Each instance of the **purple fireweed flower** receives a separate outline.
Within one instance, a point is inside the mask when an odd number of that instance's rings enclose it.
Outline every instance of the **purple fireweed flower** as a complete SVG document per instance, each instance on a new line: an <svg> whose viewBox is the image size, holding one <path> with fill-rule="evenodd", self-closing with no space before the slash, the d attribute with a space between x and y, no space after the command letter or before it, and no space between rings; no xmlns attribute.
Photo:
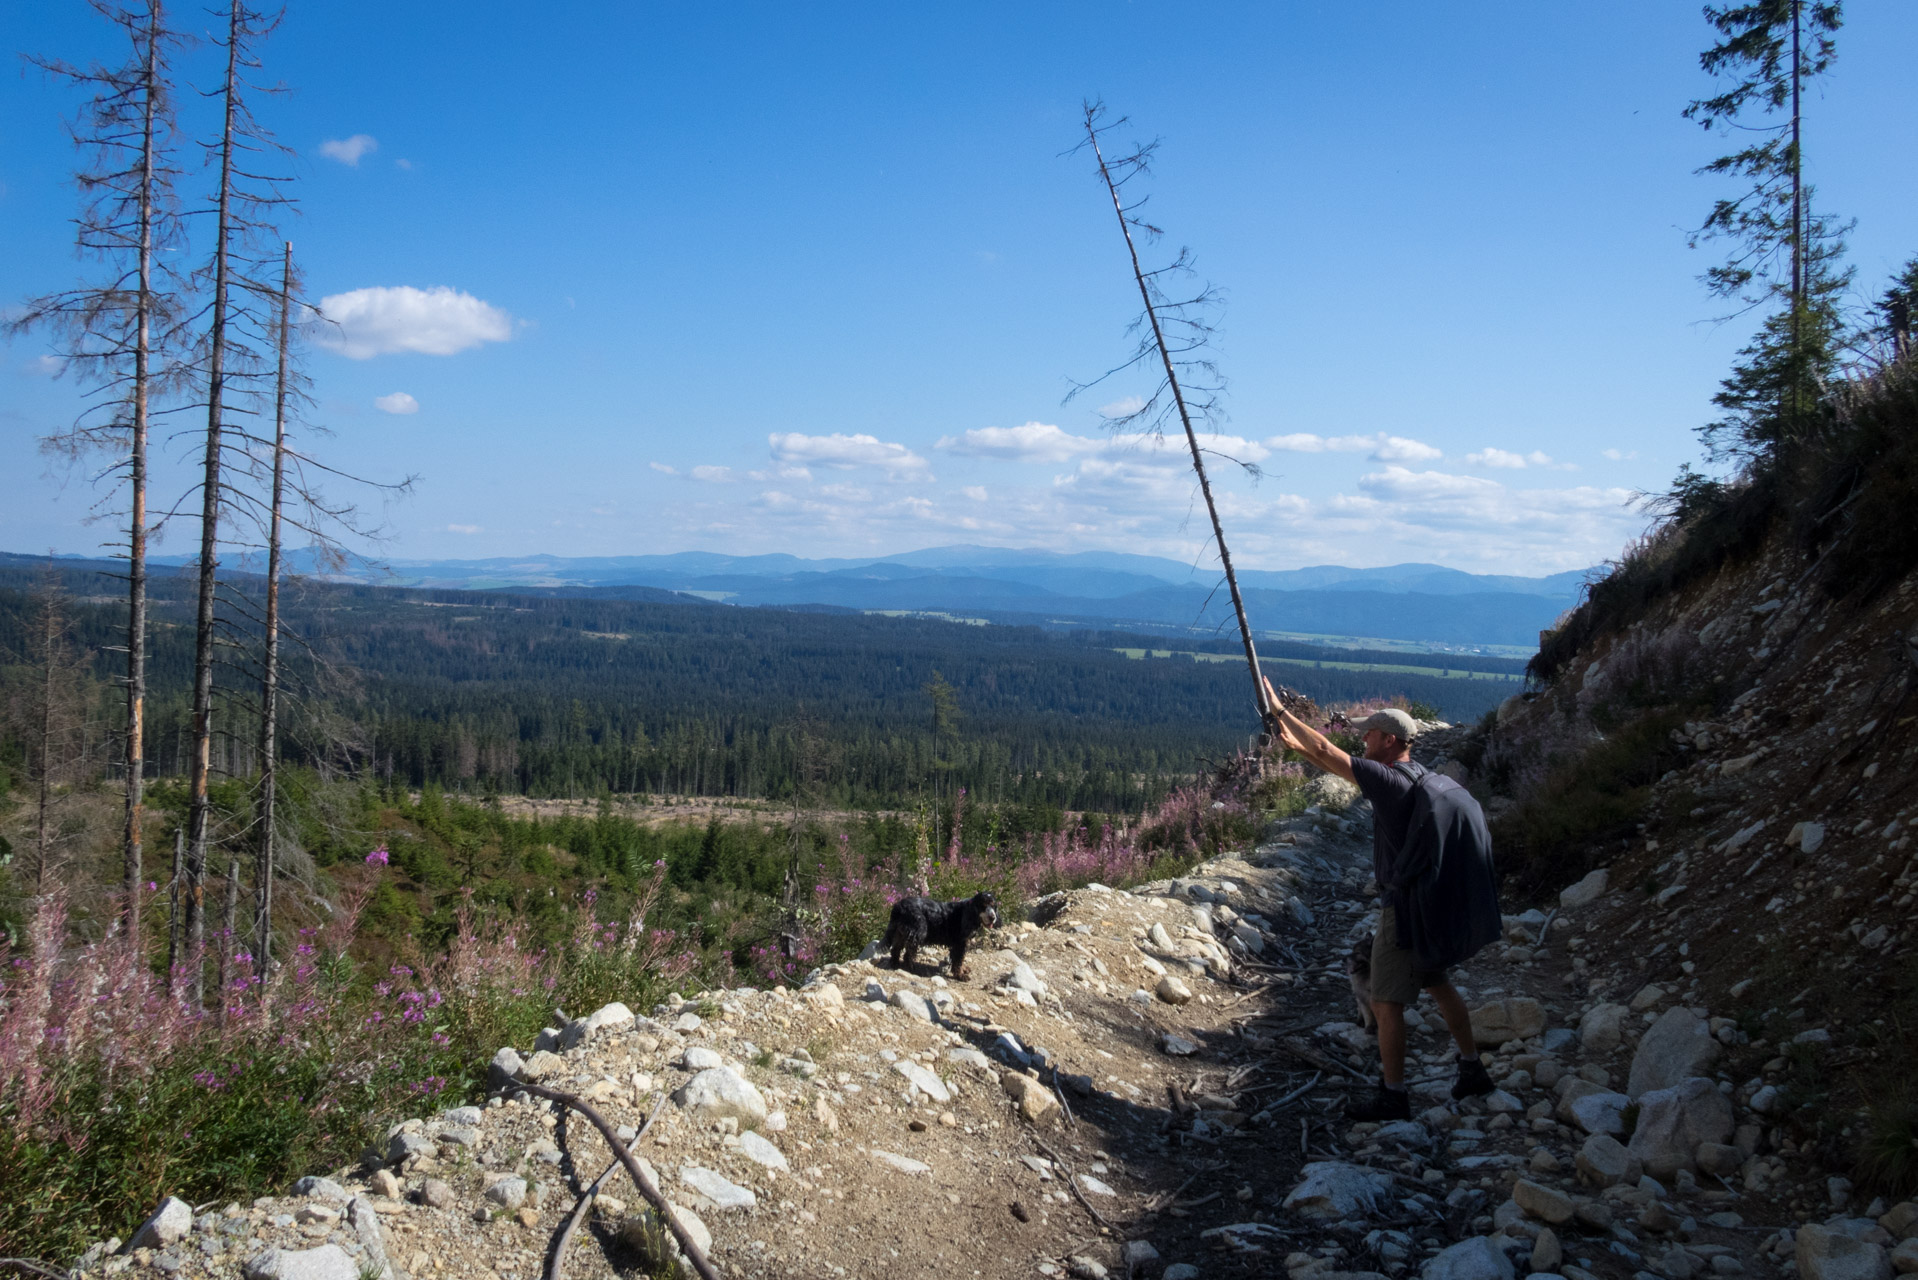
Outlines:
<svg viewBox="0 0 1918 1280"><path fill-rule="evenodd" d="M370 865L385 866L389 864L390 855L388 850L384 845L380 845L366 855L365 862Z"/></svg>

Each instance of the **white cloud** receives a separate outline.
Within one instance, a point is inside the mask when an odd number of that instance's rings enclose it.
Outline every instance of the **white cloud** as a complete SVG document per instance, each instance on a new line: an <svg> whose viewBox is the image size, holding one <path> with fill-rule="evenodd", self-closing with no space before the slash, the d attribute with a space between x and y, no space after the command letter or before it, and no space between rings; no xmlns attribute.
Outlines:
<svg viewBox="0 0 1918 1280"><path fill-rule="evenodd" d="M43 354L26 360L23 370L30 375L57 378L64 370L64 361L59 357L49 354Z"/></svg>
<svg viewBox="0 0 1918 1280"><path fill-rule="evenodd" d="M1293 433L1270 437L1263 443L1275 451L1306 453L1340 452L1367 453L1372 461L1431 461L1443 456L1442 451L1415 439L1380 432L1372 435L1353 435L1325 437L1312 433Z"/></svg>
<svg viewBox="0 0 1918 1280"><path fill-rule="evenodd" d="M821 466L840 470L867 467L882 469L891 477L927 475L929 463L902 444L882 441L871 435L835 433L813 436L795 432L775 433L768 435L772 456L776 462L796 466Z"/></svg>
<svg viewBox="0 0 1918 1280"><path fill-rule="evenodd" d="M365 359L382 354L406 352L447 356L489 342L506 341L512 334L509 314L467 293L444 286L423 290L409 286L364 288L322 298L312 328L317 344L353 359Z"/></svg>
<svg viewBox="0 0 1918 1280"><path fill-rule="evenodd" d="M410 159L400 158L394 161L396 167L402 170L410 171L414 168L414 164Z"/></svg>
<svg viewBox="0 0 1918 1280"><path fill-rule="evenodd" d="M472 535L483 532L483 526L475 524L467 524L454 523L446 525L446 531L457 534Z"/></svg>
<svg viewBox="0 0 1918 1280"><path fill-rule="evenodd" d="M695 480L712 483L730 482L734 477L733 468L717 465L700 465L692 468L688 474Z"/></svg>
<svg viewBox="0 0 1918 1280"><path fill-rule="evenodd" d="M650 468L663 474L675 476L679 474L678 470L674 467L670 465L655 461L648 462Z"/></svg>
<svg viewBox="0 0 1918 1280"><path fill-rule="evenodd" d="M396 415L410 415L418 412L419 404L415 397L405 392L396 392L391 394L378 397L374 400L375 407L386 413Z"/></svg>
<svg viewBox="0 0 1918 1280"><path fill-rule="evenodd" d="M987 427L968 430L958 437L946 436L936 442L935 448L961 455L1023 461L1058 462L1077 456L1101 451L1107 443L1097 439L1073 435L1054 425L1032 421L1017 427Z"/></svg>
<svg viewBox="0 0 1918 1280"><path fill-rule="evenodd" d="M356 168L362 158L378 149L378 143L372 136L361 133L347 138L323 141L318 148L319 155Z"/></svg>
<svg viewBox="0 0 1918 1280"><path fill-rule="evenodd" d="M1417 440L1398 436L1382 436L1379 447L1368 456L1373 461L1432 461L1444 456L1441 450Z"/></svg>
<svg viewBox="0 0 1918 1280"><path fill-rule="evenodd" d="M987 502L989 496L985 486L964 486L961 491L964 496L976 502Z"/></svg>
<svg viewBox="0 0 1918 1280"><path fill-rule="evenodd" d="M1466 455L1465 461L1472 465L1506 469L1524 469L1527 465L1527 459L1522 455L1492 447L1487 448Z"/></svg>
<svg viewBox="0 0 1918 1280"><path fill-rule="evenodd" d="M1613 461L1635 460L1639 455L1638 450L1624 451L1614 448L1608 448L1601 451L1601 456Z"/></svg>
<svg viewBox="0 0 1918 1280"><path fill-rule="evenodd" d="M1139 411L1146 403L1142 396L1130 395L1100 407L1097 412L1103 417L1108 419L1125 417Z"/></svg>

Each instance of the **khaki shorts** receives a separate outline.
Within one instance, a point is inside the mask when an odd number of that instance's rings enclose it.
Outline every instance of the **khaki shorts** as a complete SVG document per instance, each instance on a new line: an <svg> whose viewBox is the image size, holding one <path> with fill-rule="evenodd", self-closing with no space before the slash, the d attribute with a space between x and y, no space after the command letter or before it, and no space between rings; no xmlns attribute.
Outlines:
<svg viewBox="0 0 1918 1280"><path fill-rule="evenodd" d="M1398 946L1393 907L1384 907L1381 914L1373 943L1370 984L1372 999L1380 1002L1411 1005L1416 1003L1421 990L1447 985L1450 980L1446 969L1428 970L1420 968L1414 951Z"/></svg>

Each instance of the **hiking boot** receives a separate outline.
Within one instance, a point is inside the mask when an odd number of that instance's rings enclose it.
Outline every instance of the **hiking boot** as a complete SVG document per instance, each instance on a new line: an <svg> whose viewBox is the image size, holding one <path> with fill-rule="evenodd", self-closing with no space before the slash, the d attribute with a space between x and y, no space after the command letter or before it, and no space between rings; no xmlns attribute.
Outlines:
<svg viewBox="0 0 1918 1280"><path fill-rule="evenodd" d="M1344 1114L1348 1122L1378 1122L1410 1119L1410 1100L1408 1091L1390 1089L1381 1085L1369 1100L1348 1104Z"/></svg>
<svg viewBox="0 0 1918 1280"><path fill-rule="evenodd" d="M1495 1085L1481 1059L1474 1057L1460 1061L1457 1080L1451 1090L1452 1099L1458 1100L1485 1095L1494 1091Z"/></svg>

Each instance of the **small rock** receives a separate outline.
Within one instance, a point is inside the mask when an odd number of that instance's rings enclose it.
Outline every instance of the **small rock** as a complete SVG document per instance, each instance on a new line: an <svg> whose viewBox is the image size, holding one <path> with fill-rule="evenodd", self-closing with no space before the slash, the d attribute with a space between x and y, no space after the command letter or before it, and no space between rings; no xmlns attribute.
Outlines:
<svg viewBox="0 0 1918 1280"><path fill-rule="evenodd" d="M1895 1205L1878 1219L1878 1224L1894 1237L1909 1238L1918 1233L1918 1202L1905 1201Z"/></svg>
<svg viewBox="0 0 1918 1280"><path fill-rule="evenodd" d="M891 1001L892 1005L911 1017L923 1022L936 1023L938 1019L931 1004L918 992L903 988L893 993Z"/></svg>
<svg viewBox="0 0 1918 1280"><path fill-rule="evenodd" d="M524 1063L518 1052L508 1046L497 1051L490 1062L488 1072L488 1090L499 1090L517 1080L523 1068Z"/></svg>
<svg viewBox="0 0 1918 1280"><path fill-rule="evenodd" d="M1195 1042L1173 1033L1166 1033L1161 1038L1160 1044L1163 1052L1170 1056L1181 1057L1195 1055L1201 1047Z"/></svg>
<svg viewBox="0 0 1918 1280"><path fill-rule="evenodd" d="M1073 1255L1068 1260L1068 1273L1079 1280L1105 1280L1108 1275L1107 1269L1095 1260L1083 1255Z"/></svg>
<svg viewBox="0 0 1918 1280"><path fill-rule="evenodd" d="M519 1078L536 1083L562 1073L566 1070L566 1062L552 1051L541 1050L536 1052L522 1065Z"/></svg>
<svg viewBox="0 0 1918 1280"><path fill-rule="evenodd" d="M420 1203L426 1206L436 1208L449 1208L456 1202L456 1196L451 1186L442 1180L434 1179L426 1179L419 1189L418 1198Z"/></svg>
<svg viewBox="0 0 1918 1280"><path fill-rule="evenodd" d="M1319 1161L1306 1164L1301 1171L1304 1179L1284 1198L1282 1208L1308 1218L1339 1220L1361 1216L1374 1210L1393 1189L1392 1179L1383 1172L1342 1161Z"/></svg>
<svg viewBox="0 0 1918 1280"><path fill-rule="evenodd" d="M756 1206L757 1198L751 1190L737 1185L716 1172L699 1166L683 1166L679 1172L682 1182L715 1208L720 1210L737 1209L750 1209Z"/></svg>
<svg viewBox="0 0 1918 1280"><path fill-rule="evenodd" d="M1544 1029L1545 1015L1542 1003L1529 998L1508 998L1491 1001L1470 1012L1474 1039L1482 1047L1495 1047L1512 1040L1527 1039L1539 1035Z"/></svg>
<svg viewBox="0 0 1918 1280"><path fill-rule="evenodd" d="M1530 1266L1531 1273L1555 1273L1564 1260L1563 1249L1556 1233L1549 1226L1541 1229L1533 1244Z"/></svg>
<svg viewBox="0 0 1918 1280"><path fill-rule="evenodd" d="M361 1272L359 1264L339 1246L330 1243L306 1250L268 1249L248 1260L241 1269L244 1280L360 1280Z"/></svg>
<svg viewBox="0 0 1918 1280"><path fill-rule="evenodd" d="M870 1151L874 1160L899 1172L909 1174L930 1174L932 1170L930 1165L909 1157L876 1149Z"/></svg>
<svg viewBox="0 0 1918 1280"><path fill-rule="evenodd" d="M465 1127L477 1127L484 1122L484 1111L478 1106L460 1106L443 1111L438 1119L445 1125Z"/></svg>
<svg viewBox="0 0 1918 1280"><path fill-rule="evenodd" d="M485 1190L483 1197L509 1211L517 1210L527 1200L528 1184L525 1179L515 1175L509 1175L499 1179Z"/></svg>
<svg viewBox="0 0 1918 1280"><path fill-rule="evenodd" d="M1441 1251L1426 1262L1421 1272L1423 1280L1515 1280L1515 1268L1493 1238L1481 1236L1464 1240Z"/></svg>
<svg viewBox="0 0 1918 1280"><path fill-rule="evenodd" d="M560 1046L562 1051L571 1049L601 1034L622 1030L635 1026L635 1016L627 1006L620 1002L612 1002L602 1007L587 1017L568 1024L561 1037Z"/></svg>
<svg viewBox="0 0 1918 1280"><path fill-rule="evenodd" d="M662 1266L672 1262L679 1251L676 1240L660 1219L650 1204L623 1219L620 1228L621 1239L654 1266ZM712 1247L712 1233L693 1210L669 1201L672 1216L680 1228L703 1253L709 1253Z"/></svg>
<svg viewBox="0 0 1918 1280"><path fill-rule="evenodd" d="M1162 1274L1161 1280L1200 1280L1201 1272L1196 1266L1186 1263L1175 1263L1168 1266Z"/></svg>
<svg viewBox="0 0 1918 1280"><path fill-rule="evenodd" d="M1530 1215L1553 1225L1562 1225L1572 1220L1577 1204L1569 1195L1529 1180L1520 1180L1513 1188L1513 1200Z"/></svg>
<svg viewBox="0 0 1918 1280"><path fill-rule="evenodd" d="M1623 1020L1628 1011L1622 1006L1614 1004L1600 1004L1587 1011L1580 1023L1578 1032L1581 1045L1589 1053L1601 1056L1618 1048L1622 1042Z"/></svg>
<svg viewBox="0 0 1918 1280"><path fill-rule="evenodd" d="M1155 995L1164 1002L1175 1005L1185 1004L1193 998L1193 993L1185 983L1175 976L1169 974L1160 978L1154 989Z"/></svg>
<svg viewBox="0 0 1918 1280"><path fill-rule="evenodd" d="M699 1125L710 1125L723 1118L734 1118L743 1130L763 1126L768 1114L767 1104L757 1088L729 1068L703 1069L672 1095L673 1101Z"/></svg>
<svg viewBox="0 0 1918 1280"><path fill-rule="evenodd" d="M1900 1242L1889 1254L1889 1261L1895 1272L1901 1275L1918 1273L1918 1238L1909 1238Z"/></svg>
<svg viewBox="0 0 1918 1280"><path fill-rule="evenodd" d="M291 1191L293 1195L343 1203L349 1199L349 1194L341 1184L329 1178L314 1176L308 1176L298 1179L293 1185Z"/></svg>
<svg viewBox="0 0 1918 1280"><path fill-rule="evenodd" d="M1585 906L1603 896L1609 890L1609 875L1607 869L1601 868L1589 873L1575 884L1561 891L1559 899L1560 910L1570 910Z"/></svg>
<svg viewBox="0 0 1918 1280"><path fill-rule="evenodd" d="M1642 1165L1616 1137L1606 1133L1599 1133L1589 1136L1579 1150L1575 1163L1580 1180L1595 1187L1602 1188L1623 1184L1633 1186L1642 1175Z"/></svg>
<svg viewBox="0 0 1918 1280"><path fill-rule="evenodd" d="M1159 1259L1160 1255L1156 1248L1149 1242L1144 1240L1135 1240L1126 1242L1121 1252L1121 1261L1130 1269L1136 1269Z"/></svg>
<svg viewBox="0 0 1918 1280"><path fill-rule="evenodd" d="M191 1205L175 1197L169 1196L162 1199L155 1211L135 1233L126 1246L126 1252L141 1248L160 1248L174 1243L186 1237L192 1230L194 1221Z"/></svg>
<svg viewBox="0 0 1918 1280"><path fill-rule="evenodd" d="M401 1182L391 1171L382 1168L374 1172L368 1182L375 1194L389 1198L398 1198L401 1193Z"/></svg>
<svg viewBox="0 0 1918 1280"><path fill-rule="evenodd" d="M709 1047L698 1045L687 1047L681 1057L680 1065L684 1070L694 1073L706 1070L723 1067L725 1063L721 1055Z"/></svg>
<svg viewBox="0 0 1918 1280"><path fill-rule="evenodd" d="M1575 1124L1589 1134L1619 1135L1625 1133L1624 1110L1631 1105L1631 1100L1623 1094L1602 1090L1598 1090L1573 1097L1566 1108Z"/></svg>
<svg viewBox="0 0 1918 1280"><path fill-rule="evenodd" d="M1008 1072L1001 1077L1002 1088L1013 1099L1023 1117L1036 1124L1043 1123L1054 1117L1059 1110L1059 1103L1049 1089L1036 1079L1019 1072Z"/></svg>
<svg viewBox="0 0 1918 1280"><path fill-rule="evenodd" d="M773 1143L756 1132L747 1131L739 1135L739 1150L743 1155L764 1167L788 1173L790 1167L785 1156Z"/></svg>
<svg viewBox="0 0 1918 1280"><path fill-rule="evenodd" d="M1738 1146L1713 1142L1704 1142L1699 1145L1695 1154L1695 1163L1700 1172L1726 1177L1737 1173L1745 1160L1744 1154Z"/></svg>

